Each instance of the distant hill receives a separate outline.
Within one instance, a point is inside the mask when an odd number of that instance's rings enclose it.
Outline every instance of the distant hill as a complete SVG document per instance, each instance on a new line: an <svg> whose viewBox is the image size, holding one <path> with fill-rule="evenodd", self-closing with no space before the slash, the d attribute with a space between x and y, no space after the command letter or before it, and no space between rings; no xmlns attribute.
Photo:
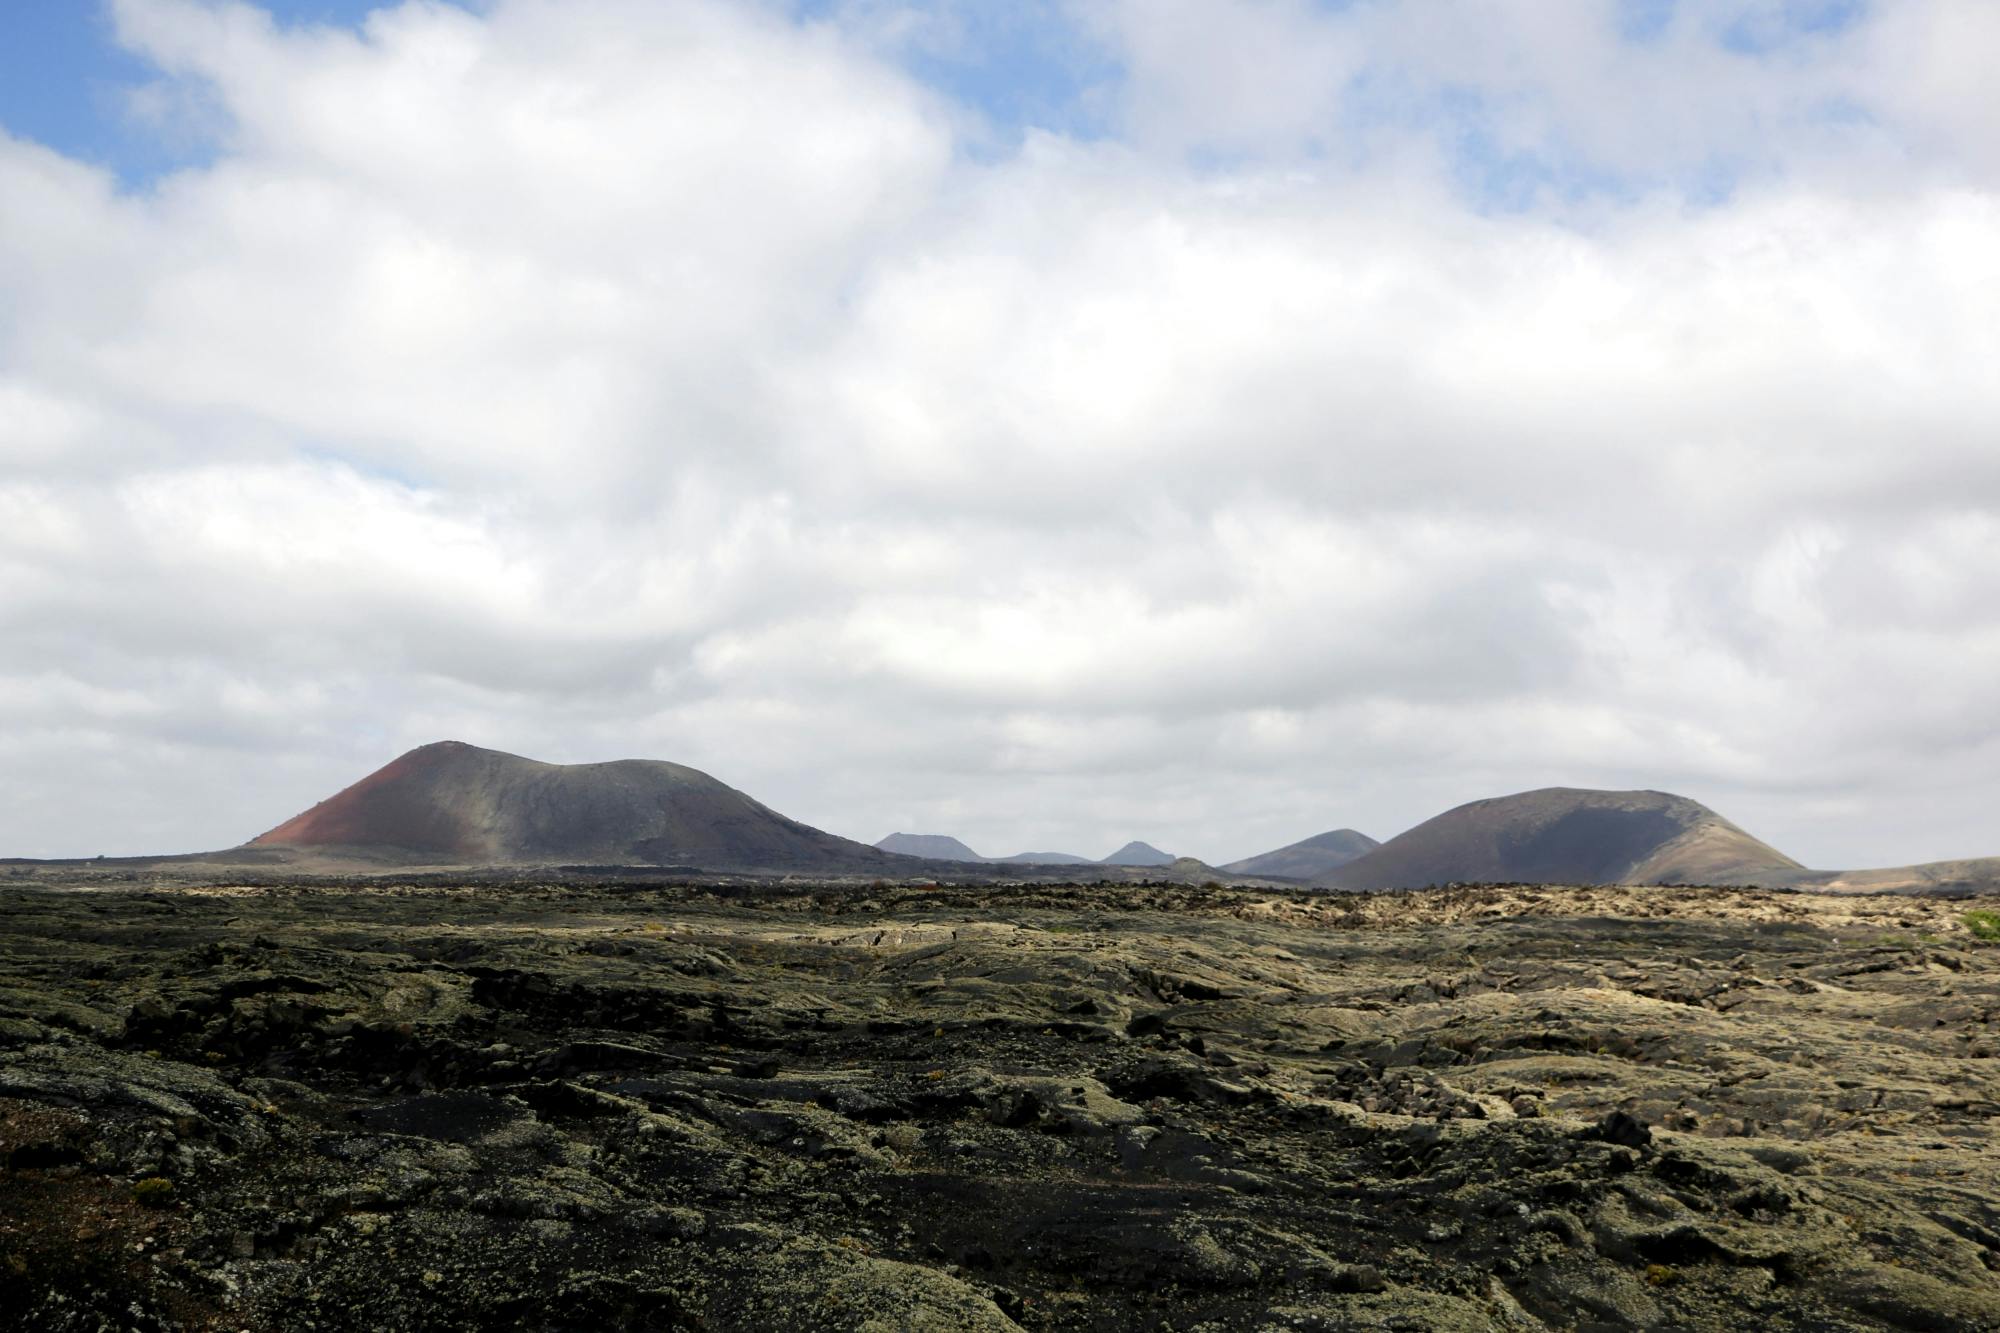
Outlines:
<svg viewBox="0 0 2000 1333"><path fill-rule="evenodd" d="M879 850L898 854L938 860L984 862L990 859L980 855L961 841L948 835L911 834L896 832L878 841L874 846Z"/></svg>
<svg viewBox="0 0 2000 1333"><path fill-rule="evenodd" d="M1772 875L1758 881L1767 885L1823 892L1856 893L1926 893L1949 894L1990 893L2000 890L2000 856L1934 862L1908 866L1840 871L1800 870Z"/></svg>
<svg viewBox="0 0 2000 1333"><path fill-rule="evenodd" d="M990 864L1145 866L1166 866L1175 859L1142 842L1133 842L1102 860L1064 852L1027 852L1006 856L991 857L979 854L962 841L949 835L899 833L889 835L875 844L876 849L886 852L929 859Z"/></svg>
<svg viewBox="0 0 2000 1333"><path fill-rule="evenodd" d="M908 861L789 819L703 772L673 763L637 760L568 765L551 764L447 740L420 747L251 842L251 847L283 847L366 861L469 865L602 864L686 865L715 870L736 869L900 873Z"/></svg>
<svg viewBox="0 0 2000 1333"><path fill-rule="evenodd" d="M1327 886L1357 889L1409 888L1458 881L1513 881L1547 883L1775 883L1803 869L1797 862L1756 839L1715 812L1687 798L1661 792L1550 788L1469 803L1434 817L1315 880Z"/></svg>
<svg viewBox="0 0 2000 1333"><path fill-rule="evenodd" d="M1222 865L1220 869L1227 873L1249 876L1264 876L1311 881L1326 875L1381 845L1377 840L1355 830L1343 828L1320 834L1272 851Z"/></svg>
<svg viewBox="0 0 2000 1333"><path fill-rule="evenodd" d="M879 841L874 847L882 851L931 859L999 864L1007 863L1077 865L1114 864L1079 855L1059 852L1026 852L1010 856L992 857L981 855L957 838L947 835L894 833ZM1149 861L1116 864L1154 864ZM1144 847L1136 842L1133 847Z"/></svg>
<svg viewBox="0 0 2000 1333"><path fill-rule="evenodd" d="M1135 840L1128 843L1116 851L1101 859L1100 864L1123 866L1142 866L1147 867L1172 865L1176 858L1144 842Z"/></svg>

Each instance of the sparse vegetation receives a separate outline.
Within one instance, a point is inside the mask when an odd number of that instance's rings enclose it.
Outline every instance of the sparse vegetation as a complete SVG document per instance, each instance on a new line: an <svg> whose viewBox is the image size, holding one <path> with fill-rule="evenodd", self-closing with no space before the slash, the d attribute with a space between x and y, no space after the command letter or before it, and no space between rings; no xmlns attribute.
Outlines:
<svg viewBox="0 0 2000 1333"><path fill-rule="evenodd" d="M897 1124L885 1127L880 1135L883 1145L906 1157L916 1149L922 1139L923 1129L919 1124Z"/></svg>
<svg viewBox="0 0 2000 1333"><path fill-rule="evenodd" d="M1997 902L1620 888L1476 888L1389 897L1161 884L948 886L425 883L278 886L257 896L135 889L17 895L0 924L0 1220L0 1328L287 1327L304 1299L324 1333L391 1327L497 1327L562 1317L592 1327L1099 1328L1335 1326L1360 1307L1406 1328L1489 1327L1481 1292L1496 1261L1561 1253L1561 1286L1510 1285L1528 1317L1566 1327L1583 1297L1651 1312L1654 1327L1736 1327L1750 1280L1772 1328L1869 1324L1868 1306L1901 1270L1912 1317L2000 1330L2000 1280L1961 1256L1994 1204L1986 1069L2000 1045L1966 1010L2000 975L2000 948L1968 947ZM1762 1282L1763 1256L1797 1255L1798 1282ZM1945 939L1930 967L1880 941ZM1915 1092L1922 1115L1879 1114Z"/></svg>
<svg viewBox="0 0 2000 1333"><path fill-rule="evenodd" d="M1964 913L1962 919L1968 930L1977 940L1990 943L2000 943L2000 911L1984 910L1972 910Z"/></svg>

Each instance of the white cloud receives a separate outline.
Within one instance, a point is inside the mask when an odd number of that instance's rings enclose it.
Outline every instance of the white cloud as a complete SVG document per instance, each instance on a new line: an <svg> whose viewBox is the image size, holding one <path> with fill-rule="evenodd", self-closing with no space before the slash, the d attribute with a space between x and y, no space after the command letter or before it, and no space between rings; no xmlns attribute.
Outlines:
<svg viewBox="0 0 2000 1333"><path fill-rule="evenodd" d="M38 146L0 137L0 734L15 761L0 790L0 851L148 851L241 841L406 746L447 735L562 760L640 753L697 763L795 815L868 840L895 828L956 833L984 850L1108 850L1132 835L1221 861L1343 823L1380 835L1469 797L1556 781L1685 789L1811 861L1876 862L1980 853L2000 756L1980 725L2000 707L2000 202L1978 72L2000 41L1966 6L1896 5L1824 34L1786 29L1784 7L1694 4L1640 42L1605 17L1532 4L1400 5L1077 5L1079 33L1122 67L1108 139L1030 129L1008 150L896 59L964 31L964 15L867 3L807 22L752 4L499 0L484 14L415 1L376 12L361 31L279 27L249 6L119 0L118 30L166 79L152 104L196 107L222 129L215 160L133 193Z"/></svg>

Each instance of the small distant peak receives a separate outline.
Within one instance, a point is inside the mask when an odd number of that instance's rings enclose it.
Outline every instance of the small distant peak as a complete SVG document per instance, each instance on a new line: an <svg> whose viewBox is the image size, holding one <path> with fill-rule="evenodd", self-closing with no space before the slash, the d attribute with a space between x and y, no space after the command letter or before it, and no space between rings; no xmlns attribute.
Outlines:
<svg viewBox="0 0 2000 1333"><path fill-rule="evenodd" d="M1142 841L1134 840L1101 860L1099 864L1114 865L1163 866L1170 864L1176 858Z"/></svg>

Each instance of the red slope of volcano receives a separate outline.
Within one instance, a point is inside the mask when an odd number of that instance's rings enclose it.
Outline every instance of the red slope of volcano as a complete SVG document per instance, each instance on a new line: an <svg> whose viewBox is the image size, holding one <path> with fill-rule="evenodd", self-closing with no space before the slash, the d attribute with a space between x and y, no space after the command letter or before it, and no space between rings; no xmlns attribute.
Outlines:
<svg viewBox="0 0 2000 1333"><path fill-rule="evenodd" d="M333 796L252 840L250 844L307 847L348 846L389 846L477 860L489 850L475 838L466 819L423 794L450 765L454 749L473 749L449 740L412 750Z"/></svg>

